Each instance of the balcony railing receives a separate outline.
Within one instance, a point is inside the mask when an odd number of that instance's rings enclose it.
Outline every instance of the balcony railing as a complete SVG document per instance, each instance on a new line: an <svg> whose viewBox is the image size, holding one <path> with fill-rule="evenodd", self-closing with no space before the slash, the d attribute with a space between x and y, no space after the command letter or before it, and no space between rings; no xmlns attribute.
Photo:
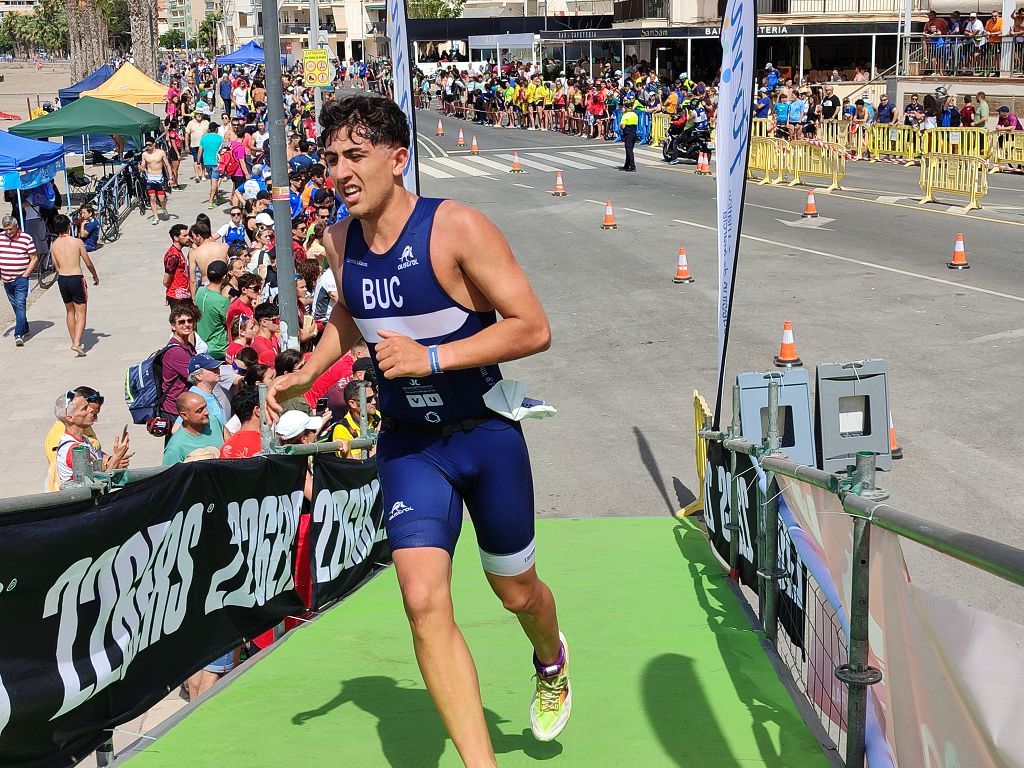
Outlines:
<svg viewBox="0 0 1024 768"><path fill-rule="evenodd" d="M757 15L811 15L824 14L849 15L862 13L899 15L904 7L904 0L757 0ZM925 10L927 6L927 0L912 0L912 9L916 11Z"/></svg>
<svg viewBox="0 0 1024 768"><path fill-rule="evenodd" d="M386 22L371 22L366 24L366 33L368 36L379 37L387 37Z"/></svg>
<svg viewBox="0 0 1024 768"><path fill-rule="evenodd" d="M278 25L280 33L286 35L308 35L310 28L309 22L283 22ZM333 34L337 32L336 25L332 22L330 23L322 22L319 28L321 31ZM257 29L257 34L262 35L264 27L260 26Z"/></svg>
<svg viewBox="0 0 1024 768"><path fill-rule="evenodd" d="M962 36L943 35L933 37L915 36L905 41L907 72L910 76L931 75L962 77L992 77L1000 75L1004 64L1008 65L1008 72L1013 76L1024 75L1024 43L1017 43L1010 37L1003 37L1000 42L988 42L979 48L974 41Z"/></svg>
<svg viewBox="0 0 1024 768"><path fill-rule="evenodd" d="M615 0L613 7L614 21L621 22L647 18L666 18L664 0Z"/></svg>

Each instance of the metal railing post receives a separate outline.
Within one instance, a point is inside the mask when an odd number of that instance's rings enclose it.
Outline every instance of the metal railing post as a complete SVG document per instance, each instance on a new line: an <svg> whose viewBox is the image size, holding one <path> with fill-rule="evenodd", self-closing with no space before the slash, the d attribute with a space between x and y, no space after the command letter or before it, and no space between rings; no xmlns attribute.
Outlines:
<svg viewBox="0 0 1024 768"><path fill-rule="evenodd" d="M866 746L867 688L881 681L881 671L869 665L869 601L870 579L870 522L863 518L853 518L853 541L850 614L850 637L847 663L836 668L835 676L847 686L847 720L846 767L851 768L864 766ZM856 455L856 473L861 481L862 496L881 497L887 495L874 487L875 455L866 451Z"/></svg>
<svg viewBox="0 0 1024 768"><path fill-rule="evenodd" d="M259 404L261 416L260 423L261 453L266 454L271 452L275 442L273 428L267 418L266 401L266 397L268 389L268 385L264 383L258 383L258 390Z"/></svg>
<svg viewBox="0 0 1024 768"><path fill-rule="evenodd" d="M730 498L730 521L723 527L730 532L729 563L731 579L738 580L739 576L739 490L737 474L737 466L738 462L736 452L730 452L731 467ZM734 384L732 392L732 419L730 429L730 435L734 438L739 437L741 433L740 410L740 390L738 384Z"/></svg>
<svg viewBox="0 0 1024 768"><path fill-rule="evenodd" d="M764 597L762 616L765 636L772 645L776 645L778 633L778 582L788 574L778 566L778 545L779 511L777 494L771 493L775 476L773 472L766 471L766 490L759 514L763 518L764 534L764 543L761 564L758 574ZM781 445L778 420L779 384L782 375L772 374L768 386L768 408L767 429L768 451L769 455L781 455Z"/></svg>
<svg viewBox="0 0 1024 768"><path fill-rule="evenodd" d="M366 436L368 428L368 422L367 399L366 391L368 383L364 381L359 385L359 403L360 411L359 418L360 436Z"/></svg>
<svg viewBox="0 0 1024 768"><path fill-rule="evenodd" d="M96 765L100 768L111 765L114 761L114 748L112 737L98 747L95 753Z"/></svg>

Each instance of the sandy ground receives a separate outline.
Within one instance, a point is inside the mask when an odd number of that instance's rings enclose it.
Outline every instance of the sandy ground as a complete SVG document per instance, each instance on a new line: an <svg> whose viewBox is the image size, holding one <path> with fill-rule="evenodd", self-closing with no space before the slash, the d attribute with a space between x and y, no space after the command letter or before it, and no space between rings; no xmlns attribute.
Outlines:
<svg viewBox="0 0 1024 768"><path fill-rule="evenodd" d="M22 62L0 64L0 72L4 77L4 82L0 86L0 112L11 113L20 116L21 120L16 121L0 120L0 129L6 130L29 117L26 99L30 102L32 108L48 100L56 104L58 90L72 84L69 64L45 64L38 71L35 65Z"/></svg>

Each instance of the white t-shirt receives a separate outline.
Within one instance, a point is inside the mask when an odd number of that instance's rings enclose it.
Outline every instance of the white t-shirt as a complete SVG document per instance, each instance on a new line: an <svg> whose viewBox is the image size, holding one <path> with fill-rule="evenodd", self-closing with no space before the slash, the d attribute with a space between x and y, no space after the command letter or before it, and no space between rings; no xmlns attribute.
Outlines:
<svg viewBox="0 0 1024 768"><path fill-rule="evenodd" d="M232 101L237 106L247 106L248 94L246 89L237 86L232 92Z"/></svg>
<svg viewBox="0 0 1024 768"><path fill-rule="evenodd" d="M331 292L337 295L337 287L335 277L332 269L327 269L322 273L315 286L313 303L311 307L314 320L327 320L330 316L336 302L330 297Z"/></svg>
<svg viewBox="0 0 1024 768"><path fill-rule="evenodd" d="M102 462L102 454L87 440L80 441L66 431L57 444L55 464L59 483L62 485L73 480L72 449L80 444L88 447L91 461L96 465Z"/></svg>

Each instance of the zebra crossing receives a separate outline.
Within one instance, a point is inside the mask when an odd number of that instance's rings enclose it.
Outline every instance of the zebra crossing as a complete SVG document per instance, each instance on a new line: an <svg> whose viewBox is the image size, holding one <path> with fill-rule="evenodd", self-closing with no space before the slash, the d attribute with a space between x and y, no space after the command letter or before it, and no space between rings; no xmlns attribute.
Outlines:
<svg viewBox="0 0 1024 768"><path fill-rule="evenodd" d="M582 148L577 151L547 149L519 151L519 161L525 173L545 173L605 170L622 166L625 153L620 144L593 148ZM513 152L499 152L483 155L460 154L455 156L431 157L421 154L418 159L420 173L425 177L442 180L455 178L507 176L514 158ZM657 148L645 146L635 148L635 159L638 164L648 166L659 166L664 164L661 159L661 151Z"/></svg>

